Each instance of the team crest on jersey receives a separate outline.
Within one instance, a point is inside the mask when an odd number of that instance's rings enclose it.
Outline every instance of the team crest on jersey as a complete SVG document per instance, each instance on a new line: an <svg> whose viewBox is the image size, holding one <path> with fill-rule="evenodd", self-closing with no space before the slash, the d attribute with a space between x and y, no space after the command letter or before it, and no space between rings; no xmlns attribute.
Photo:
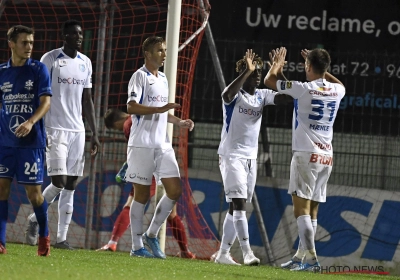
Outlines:
<svg viewBox="0 0 400 280"><path fill-rule="evenodd" d="M25 87L27 90L32 90L33 88L33 81L32 80L28 80L27 82L26 80Z"/></svg>
<svg viewBox="0 0 400 280"><path fill-rule="evenodd" d="M26 121L22 116L18 115L13 115L15 116L12 116L9 124L9 128L12 133L15 133L15 131L20 125Z"/></svg>
<svg viewBox="0 0 400 280"><path fill-rule="evenodd" d="M291 81L287 81L286 84L286 88L288 89L292 88L292 82Z"/></svg>
<svg viewBox="0 0 400 280"><path fill-rule="evenodd" d="M80 72L84 72L86 68L84 64L79 64L79 69L82 71Z"/></svg>
<svg viewBox="0 0 400 280"><path fill-rule="evenodd" d="M256 92L256 98L258 103L261 104L262 102L262 98L259 93L260 92Z"/></svg>

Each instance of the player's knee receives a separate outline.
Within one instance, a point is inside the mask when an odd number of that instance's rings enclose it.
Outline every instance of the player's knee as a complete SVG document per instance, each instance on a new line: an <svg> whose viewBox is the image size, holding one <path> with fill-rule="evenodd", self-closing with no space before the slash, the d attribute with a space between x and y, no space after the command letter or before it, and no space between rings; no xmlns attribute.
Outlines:
<svg viewBox="0 0 400 280"><path fill-rule="evenodd" d="M182 193L182 189L180 186L172 189L169 189L167 193L168 198L170 198L172 200L178 200L180 197Z"/></svg>
<svg viewBox="0 0 400 280"><path fill-rule="evenodd" d="M40 191L38 192L33 191L28 193L28 198L31 203L33 207L37 207L41 205L43 203L44 199Z"/></svg>

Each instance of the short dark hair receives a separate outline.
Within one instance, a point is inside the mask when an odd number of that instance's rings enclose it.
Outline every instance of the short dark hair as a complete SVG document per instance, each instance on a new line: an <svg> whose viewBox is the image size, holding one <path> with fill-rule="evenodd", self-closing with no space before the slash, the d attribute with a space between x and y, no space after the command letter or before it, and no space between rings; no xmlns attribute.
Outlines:
<svg viewBox="0 0 400 280"><path fill-rule="evenodd" d="M114 127L114 124L118 121L125 118L125 113L117 109L113 108L107 110L104 116L104 120L106 128L111 129L115 128Z"/></svg>
<svg viewBox="0 0 400 280"><path fill-rule="evenodd" d="M312 67L313 71L318 74L324 74L328 69L330 65L331 61L331 59L329 53L324 49L313 49L308 53L307 58L308 61Z"/></svg>
<svg viewBox="0 0 400 280"><path fill-rule="evenodd" d="M62 35L66 35L68 31L68 29L72 26L77 26L75 25L81 26L80 22L74 19L69 19L71 20L68 20L62 24L61 31L62 31Z"/></svg>
<svg viewBox="0 0 400 280"><path fill-rule="evenodd" d="M9 29L7 33L7 37L8 41L11 41L16 42L17 38L20 33L26 33L30 35L34 35L34 29L26 26L20 25L15 25Z"/></svg>
<svg viewBox="0 0 400 280"><path fill-rule="evenodd" d="M153 36L149 37L143 42L142 47L143 55L145 58L145 53L146 51L150 51L154 46L155 45L159 43L165 43L165 42L164 38L157 36Z"/></svg>

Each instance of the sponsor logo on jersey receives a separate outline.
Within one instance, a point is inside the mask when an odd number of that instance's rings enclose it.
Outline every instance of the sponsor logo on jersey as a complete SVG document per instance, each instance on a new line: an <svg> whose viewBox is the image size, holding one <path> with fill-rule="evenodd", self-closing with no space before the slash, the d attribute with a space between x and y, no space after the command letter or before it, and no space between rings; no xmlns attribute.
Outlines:
<svg viewBox="0 0 400 280"><path fill-rule="evenodd" d="M168 97L159 95L157 96L148 96L148 102L168 102Z"/></svg>
<svg viewBox="0 0 400 280"><path fill-rule="evenodd" d="M49 167L47 170L47 171L50 175L50 173L58 172L62 172L63 170L63 168L55 168Z"/></svg>
<svg viewBox="0 0 400 280"><path fill-rule="evenodd" d="M9 128L12 133L15 133L16 129L20 126L20 124L24 123L26 121L22 116L18 115L15 115L11 117L9 125Z"/></svg>
<svg viewBox="0 0 400 280"><path fill-rule="evenodd" d="M281 90L285 90L286 88L286 82L285 81L281 81L281 86L280 84Z"/></svg>
<svg viewBox="0 0 400 280"><path fill-rule="evenodd" d="M335 92L330 92L332 93L327 92L323 92L316 90L311 90L310 89L309 94L321 96L337 96L339 95Z"/></svg>
<svg viewBox="0 0 400 280"><path fill-rule="evenodd" d="M32 80L28 80L27 82L26 80L25 87L27 90L32 90L33 88L33 84L34 84Z"/></svg>
<svg viewBox="0 0 400 280"><path fill-rule="evenodd" d="M251 116L259 117L262 113L262 109L257 111L253 109L249 108L251 109L242 108L240 105L239 108L239 113L244 114Z"/></svg>
<svg viewBox="0 0 400 280"><path fill-rule="evenodd" d="M3 100L7 102L5 103L10 103L7 101L14 102L29 102L36 96L33 94L29 94L31 93L25 94L18 93L16 94L8 94L3 97Z"/></svg>
<svg viewBox="0 0 400 280"><path fill-rule="evenodd" d="M86 68L84 64L79 64L79 68L81 72L84 72Z"/></svg>
<svg viewBox="0 0 400 280"><path fill-rule="evenodd" d="M10 92L12 91L13 84L12 84L9 82L4 82L4 83L0 88L3 93Z"/></svg>
<svg viewBox="0 0 400 280"><path fill-rule="evenodd" d="M0 165L0 174L3 174L8 172L9 170L6 166L2 165Z"/></svg>
<svg viewBox="0 0 400 280"><path fill-rule="evenodd" d="M129 178L133 179L136 178L136 174L134 172L133 174L129 174Z"/></svg>
<svg viewBox="0 0 400 280"><path fill-rule="evenodd" d="M332 166L333 164L333 160L332 156L328 155L318 154L311 154L310 161L312 163L318 163L324 165Z"/></svg>
<svg viewBox="0 0 400 280"><path fill-rule="evenodd" d="M58 83L67 84L68 84L85 85L85 81L84 79L82 80L74 78L62 78L58 77Z"/></svg>
<svg viewBox="0 0 400 280"><path fill-rule="evenodd" d="M131 92L130 96L131 94L131 97L137 97L137 94L135 92Z"/></svg>

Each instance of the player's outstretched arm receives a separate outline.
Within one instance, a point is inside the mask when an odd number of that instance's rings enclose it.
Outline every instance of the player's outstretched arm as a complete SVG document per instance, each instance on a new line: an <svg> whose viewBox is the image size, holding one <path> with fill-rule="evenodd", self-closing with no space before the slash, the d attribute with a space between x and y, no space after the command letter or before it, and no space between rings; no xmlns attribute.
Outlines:
<svg viewBox="0 0 400 280"><path fill-rule="evenodd" d="M91 143L91 155L94 156L96 155L100 148L100 143L98 138L96 124L95 125L95 120L94 105L91 96L91 88L84 88L83 93L83 108L85 113L85 117L87 120L89 124L89 126L92 132Z"/></svg>
<svg viewBox="0 0 400 280"><path fill-rule="evenodd" d="M168 122L178 126L182 128L190 129L188 130L191 131L192 131L194 127L194 122L190 119L183 120L171 114L168 114Z"/></svg>
<svg viewBox="0 0 400 280"><path fill-rule="evenodd" d="M15 134L18 138L27 136L30 132L34 124L38 121L47 113L50 108L50 104L51 96L49 95L43 95L41 96L40 97L40 104L36 111L34 113L28 120L23 123L16 129Z"/></svg>
<svg viewBox="0 0 400 280"><path fill-rule="evenodd" d="M142 115L147 115L166 112L171 109L179 108L181 104L173 103L169 103L161 107L156 107L146 106L138 103L134 101L130 101L127 105L127 113L129 114Z"/></svg>
<svg viewBox="0 0 400 280"><path fill-rule="evenodd" d="M253 61L255 57L255 53L253 53L252 49L248 49L245 54L244 58L246 63L246 69L231 83L226 87L222 93L223 100L227 103L230 103L243 85L246 80L252 73L255 69L256 67L256 63L257 62Z"/></svg>
<svg viewBox="0 0 400 280"><path fill-rule="evenodd" d="M279 79L279 74L282 70L283 67L285 63L286 52L286 48L282 47L276 50L274 55L273 58L273 62L267 74L264 79L264 84L268 87L276 91L277 91L277 89L276 84Z"/></svg>

